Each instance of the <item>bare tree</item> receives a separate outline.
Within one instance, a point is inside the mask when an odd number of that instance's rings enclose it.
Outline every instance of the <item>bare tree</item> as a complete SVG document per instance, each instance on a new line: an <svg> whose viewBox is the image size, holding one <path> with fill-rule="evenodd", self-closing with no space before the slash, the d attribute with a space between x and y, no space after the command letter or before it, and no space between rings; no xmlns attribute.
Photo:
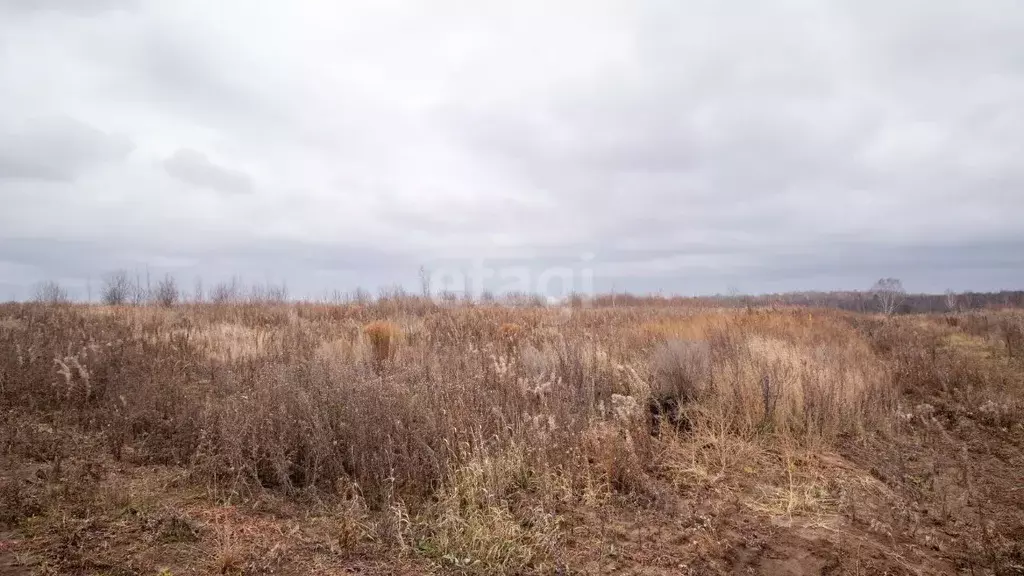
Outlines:
<svg viewBox="0 0 1024 576"><path fill-rule="evenodd" d="M881 311L886 315L890 315L894 314L902 302L906 294L901 281L896 278L882 278L876 282L872 289L872 293L878 300Z"/></svg>
<svg viewBox="0 0 1024 576"><path fill-rule="evenodd" d="M193 302L198 303L203 303L205 299L205 296L202 279L200 277L196 277L194 289Z"/></svg>
<svg viewBox="0 0 1024 576"><path fill-rule="evenodd" d="M287 284L283 282L277 286L269 281L265 284L256 284L251 287L248 299L252 303L282 304L288 300L288 293Z"/></svg>
<svg viewBox="0 0 1024 576"><path fill-rule="evenodd" d="M432 298L431 273L422 265L419 270L419 276L421 288L421 296L426 299Z"/></svg>
<svg viewBox="0 0 1024 576"><path fill-rule="evenodd" d="M445 289L441 291L439 295L441 301L445 304L452 305L458 302L458 295L453 291Z"/></svg>
<svg viewBox="0 0 1024 576"><path fill-rule="evenodd" d="M134 295L134 288L126 270L121 269L110 273L104 277L101 292L101 299L104 304L111 305L122 305L127 303Z"/></svg>
<svg viewBox="0 0 1024 576"><path fill-rule="evenodd" d="M945 303L947 308L949 312L954 312L958 311L958 307L959 303L957 294L951 290L947 290L945 293Z"/></svg>
<svg viewBox="0 0 1024 576"><path fill-rule="evenodd" d="M221 282L215 285L210 291L209 296L212 303L219 304L238 302L242 294L242 287L240 279L234 275L229 282Z"/></svg>
<svg viewBox="0 0 1024 576"><path fill-rule="evenodd" d="M151 295L152 301L161 306L166 307L172 307L179 301L180 295L176 280L168 273L162 280L158 281L155 289Z"/></svg>
<svg viewBox="0 0 1024 576"><path fill-rule="evenodd" d="M365 289L361 287L357 287L351 295L350 297L350 301L355 304L362 305L368 305L372 300L372 295Z"/></svg>
<svg viewBox="0 0 1024 576"><path fill-rule="evenodd" d="M134 283L131 287L130 296L131 303L134 305L139 306L145 303L150 299L149 290L149 276L147 270L147 283L146 287L143 287L140 276L137 271L136 274Z"/></svg>
<svg viewBox="0 0 1024 576"><path fill-rule="evenodd" d="M71 302L67 290L56 281L42 281L34 286L34 300L41 303L54 304L65 304Z"/></svg>

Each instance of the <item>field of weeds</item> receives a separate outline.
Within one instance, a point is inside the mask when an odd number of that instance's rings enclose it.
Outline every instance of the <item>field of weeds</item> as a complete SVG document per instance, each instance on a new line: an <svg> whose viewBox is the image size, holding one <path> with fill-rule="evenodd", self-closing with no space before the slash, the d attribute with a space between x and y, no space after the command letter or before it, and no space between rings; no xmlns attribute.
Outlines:
<svg viewBox="0 0 1024 576"><path fill-rule="evenodd" d="M741 310L653 307L559 309L435 304L411 298L365 305L241 304L118 307L24 304L0 305L0 574L335 574L339 573L622 574L1024 574L1024 317L1013 311L886 317L802 308Z"/></svg>

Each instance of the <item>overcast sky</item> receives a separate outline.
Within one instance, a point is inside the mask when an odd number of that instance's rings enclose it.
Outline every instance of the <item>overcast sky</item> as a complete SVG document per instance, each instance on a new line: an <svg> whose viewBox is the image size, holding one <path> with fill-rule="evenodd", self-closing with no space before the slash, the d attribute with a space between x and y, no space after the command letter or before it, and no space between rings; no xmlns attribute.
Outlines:
<svg viewBox="0 0 1024 576"><path fill-rule="evenodd" d="M533 279L556 265L594 274L594 289L698 293L867 288L880 276L897 276L911 291L1024 288L1024 3L1019 0L782 1L488 0L292 1L0 0L0 299L26 296L40 279L57 279L78 294L113 268L172 274L188 287L198 275L210 284L235 273L250 282L287 280L295 296L399 283L413 287L421 264L434 271L483 266L496 271L525 266Z"/></svg>

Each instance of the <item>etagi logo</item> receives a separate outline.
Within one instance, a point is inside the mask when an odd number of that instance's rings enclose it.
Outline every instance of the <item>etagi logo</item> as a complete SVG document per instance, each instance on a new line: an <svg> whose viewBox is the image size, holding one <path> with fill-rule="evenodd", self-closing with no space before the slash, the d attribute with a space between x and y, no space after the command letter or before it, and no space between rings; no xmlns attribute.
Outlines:
<svg viewBox="0 0 1024 576"><path fill-rule="evenodd" d="M463 295L479 299L484 293L499 294L540 295L547 298L548 302L562 302L575 295L587 297L594 295L594 253L584 253L577 260L566 265L550 266L540 266L528 260L510 263L504 262L500 264L482 259L474 260L468 267L446 266L434 269L424 279L424 291L429 293L436 299L442 299L446 295Z"/></svg>

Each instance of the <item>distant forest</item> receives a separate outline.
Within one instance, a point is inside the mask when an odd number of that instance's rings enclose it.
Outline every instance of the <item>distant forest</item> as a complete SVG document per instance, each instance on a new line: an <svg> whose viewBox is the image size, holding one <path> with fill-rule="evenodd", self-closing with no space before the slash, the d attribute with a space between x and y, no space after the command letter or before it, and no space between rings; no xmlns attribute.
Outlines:
<svg viewBox="0 0 1024 576"><path fill-rule="evenodd" d="M898 278L881 278L871 289L860 291L801 292L753 295L738 294L699 296L605 293L591 296L575 293L557 302L575 307L594 305L602 307L658 306L701 307L751 307L796 306L831 308L857 312L879 312L887 314L939 313L989 309L1024 308L1024 290L930 294L907 293ZM192 293L185 293L170 274L152 283L122 270L104 276L99 292L99 302L108 305L134 305L153 304L167 307L187 303L227 304L232 303L267 304L291 302L286 284L256 284L247 288L239 278L215 284L206 290L198 280ZM441 304L474 303L520 307L542 307L554 302L542 295L514 292L498 295L486 291L475 297L448 291L437 293L432 292L428 281L424 279L421 293L416 295L399 286L381 290L376 298L361 287L350 293L336 291L324 295L318 302L368 304L375 300L380 303L433 299ZM37 283L32 291L35 302L61 304L73 302L68 290L54 280ZM91 288L86 302L93 302Z"/></svg>
<svg viewBox="0 0 1024 576"><path fill-rule="evenodd" d="M657 305L678 306L694 305L734 307L784 305L791 306L826 307L859 312L884 312L886 295L875 291L844 291L840 292L806 292L749 296L745 295L725 295L701 297L680 297L640 296L628 294L602 294L592 299L596 305L609 306ZM939 294L900 294L892 312L898 314L930 313L1003 308L1024 308L1024 290L992 292L970 292Z"/></svg>

